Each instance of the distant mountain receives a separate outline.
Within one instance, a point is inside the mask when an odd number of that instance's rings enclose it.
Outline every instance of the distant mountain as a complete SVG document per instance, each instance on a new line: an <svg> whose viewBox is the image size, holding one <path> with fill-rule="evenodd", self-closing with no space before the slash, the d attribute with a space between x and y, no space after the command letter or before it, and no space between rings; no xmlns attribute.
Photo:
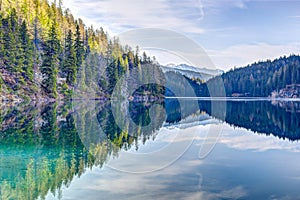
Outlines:
<svg viewBox="0 0 300 200"><path fill-rule="evenodd" d="M216 69L199 68L194 66L192 66L185 64L176 65L174 64L169 64L165 66L162 66L161 64L161 68L164 73L169 72L176 72L181 74L185 76L190 79L194 79L204 81L210 80L209 79L222 74L223 73L225 73L222 70Z"/></svg>

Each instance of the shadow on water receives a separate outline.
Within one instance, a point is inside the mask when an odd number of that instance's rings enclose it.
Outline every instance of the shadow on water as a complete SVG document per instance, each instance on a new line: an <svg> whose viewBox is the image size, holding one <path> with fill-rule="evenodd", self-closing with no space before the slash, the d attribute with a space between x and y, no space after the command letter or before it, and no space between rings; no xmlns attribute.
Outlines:
<svg viewBox="0 0 300 200"><path fill-rule="evenodd" d="M267 135L271 135L275 136L279 138L286 139L293 141L300 139L300 102L276 101L271 102L269 101L227 101L227 105L225 122L231 125L248 129L254 132ZM199 101L199 108L204 111L211 115L211 101ZM219 114L214 113L213 117L220 118ZM216 106L222 102L213 102Z"/></svg>

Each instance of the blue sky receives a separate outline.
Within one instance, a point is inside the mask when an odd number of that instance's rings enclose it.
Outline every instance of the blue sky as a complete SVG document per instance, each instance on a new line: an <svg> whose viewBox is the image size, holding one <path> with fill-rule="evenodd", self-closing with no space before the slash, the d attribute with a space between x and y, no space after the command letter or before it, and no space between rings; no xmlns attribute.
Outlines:
<svg viewBox="0 0 300 200"><path fill-rule="evenodd" d="M64 6L70 8L75 17L81 17L88 25L93 24L95 27L102 26L113 36L135 29L148 28L157 28L175 31L193 40L205 50L217 68L227 70L235 66L239 67L259 60L272 59L282 55L296 54L300 53L300 1L276 1L264 0L258 1L236 0L156 0L150 1L146 0L64 0ZM164 54L163 56L155 55L162 64L171 63L179 63L185 61ZM149 51L150 54L159 54L159 52L153 52Z"/></svg>

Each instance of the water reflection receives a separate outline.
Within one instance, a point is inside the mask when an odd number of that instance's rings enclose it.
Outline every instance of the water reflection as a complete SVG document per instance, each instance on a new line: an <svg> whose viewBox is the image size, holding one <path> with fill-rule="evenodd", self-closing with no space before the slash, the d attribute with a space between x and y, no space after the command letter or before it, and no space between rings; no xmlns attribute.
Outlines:
<svg viewBox="0 0 300 200"><path fill-rule="evenodd" d="M229 124L234 126L241 127L251 130L258 133L269 135L273 135L277 137L294 141L300 139L300 112L296 112L299 108L300 102L276 101L271 102L269 101L228 101L227 104L226 116L225 121ZM201 110L205 111L209 114L211 114L211 101L199 101L199 106ZM213 113L213 117L220 118L218 114ZM222 104L219 102L213 102L216 104Z"/></svg>
<svg viewBox="0 0 300 200"><path fill-rule="evenodd" d="M199 121L205 121L214 118L222 118L222 113L214 112L211 117L212 101L198 101L198 109L188 101L181 103L175 100L168 100L158 104L154 102L150 103L136 103L128 102L123 106L121 102L118 106L108 103L96 102L94 108L80 103L73 109L68 105L61 105L53 104L41 107L24 106L2 109L0 119L1 128L0 137L0 185L1 199L31 199L44 198L49 191L59 196L63 186L68 186L75 177L80 177L87 169L95 167L101 168L110 158L116 158L121 150L139 149L139 143L145 144L147 140L153 140L158 136L162 127L184 123L184 129L199 125ZM293 141L300 139L300 123L299 102L240 101L231 101L226 103L227 108L225 121L231 125L245 128L261 134L272 135ZM119 112L129 112L131 117L121 122L116 118ZM214 107L218 108L218 102L214 102ZM180 112L185 109L184 115ZM102 131L98 132L100 126Z"/></svg>
<svg viewBox="0 0 300 200"><path fill-rule="evenodd" d="M79 176L84 172L86 167L92 167L95 163L95 159L90 156L83 146L74 126L74 119L67 111L61 110L61 112L57 112L57 105L53 104L42 108L14 108L11 110L7 110L1 113L1 123L0 160L1 199L35 199L39 197L44 197L49 191L53 192L60 189L63 184L68 185L72 180L75 175ZM57 120L58 116L65 120Z"/></svg>

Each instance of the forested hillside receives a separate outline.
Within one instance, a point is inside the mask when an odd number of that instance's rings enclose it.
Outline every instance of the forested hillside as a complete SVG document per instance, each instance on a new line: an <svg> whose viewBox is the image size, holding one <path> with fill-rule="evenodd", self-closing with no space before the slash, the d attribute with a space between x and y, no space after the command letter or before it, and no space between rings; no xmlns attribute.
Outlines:
<svg viewBox="0 0 300 200"><path fill-rule="evenodd" d="M219 83L218 79L222 78L226 92L226 96L237 96L260 97L266 97L270 96L273 91L277 91L284 88L288 85L300 83L300 56L292 55L288 57L283 57L273 60L274 61L269 60L255 63L242 68L238 68L230 71L212 79L201 85L200 87L196 86L197 96L210 96L210 92L207 88L207 84L208 85L212 86L209 88L220 89L221 86L216 83Z"/></svg>
<svg viewBox="0 0 300 200"><path fill-rule="evenodd" d="M69 9L63 10L61 1L49 4L47 0L0 0L0 91L2 100L6 100L43 99L47 101L53 101L58 98L70 98L77 82L80 76L80 89L84 90L89 88L93 83L100 87L97 95L104 96L108 96L118 79L127 70L140 67L141 63L151 63L150 59L145 53L140 57L138 47L133 51L131 47L125 46L121 46L117 38L109 38L108 34L101 28L87 27L81 19L74 19ZM100 60L103 63L104 73L101 80L96 80L97 84L92 82L90 78L97 66Z"/></svg>

